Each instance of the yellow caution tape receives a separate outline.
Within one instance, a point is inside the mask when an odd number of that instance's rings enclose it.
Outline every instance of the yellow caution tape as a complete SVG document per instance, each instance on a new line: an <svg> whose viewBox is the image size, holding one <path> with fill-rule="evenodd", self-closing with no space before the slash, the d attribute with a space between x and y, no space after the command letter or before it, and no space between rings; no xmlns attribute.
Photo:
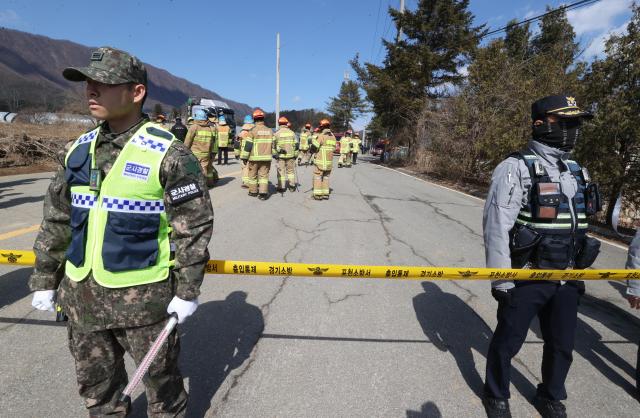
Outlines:
<svg viewBox="0 0 640 418"><path fill-rule="evenodd" d="M288 276L322 278L366 279L415 280L566 280L617 280L640 279L640 270L537 270L452 267L385 266L346 265L266 262L221 260L209 260L205 273L215 274L261 276ZM35 262L35 254L31 251L0 250L0 264L7 264L33 266Z"/></svg>

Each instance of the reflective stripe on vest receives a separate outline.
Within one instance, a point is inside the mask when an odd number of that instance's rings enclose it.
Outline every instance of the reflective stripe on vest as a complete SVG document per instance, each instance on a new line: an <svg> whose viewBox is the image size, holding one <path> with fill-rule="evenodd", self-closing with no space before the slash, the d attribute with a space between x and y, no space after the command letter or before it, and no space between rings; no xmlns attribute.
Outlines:
<svg viewBox="0 0 640 418"><path fill-rule="evenodd" d="M524 161L530 173L532 184L527 201L527 205L522 208L517 216L516 223L527 226L543 234L571 234L576 233L580 235L585 234L588 228L585 201L585 193L586 185L582 176L581 167L574 161L566 161L571 173L576 181L577 187L576 194L570 202L563 193L563 200L557 208L557 217L553 219L534 218L533 204L538 200L535 192L537 183L550 181L545 169L544 175L540 175L536 174L535 166L538 156L529 150L525 150L516 155ZM572 204L576 218L574 225L570 205Z"/></svg>
<svg viewBox="0 0 640 418"><path fill-rule="evenodd" d="M86 147L80 137L67 153L65 177L71 186L71 218L72 238L67 253L66 274L71 280L80 281L92 274L97 283L107 288L117 288L141 285L167 280L172 263L170 259L170 229L164 207L164 190L160 183L160 171L162 162L171 144L176 139L170 134L150 129L152 123L146 123L135 133L122 150L102 183L99 193L90 190L86 174L88 160L91 167L95 167L95 141L91 141L90 147Z"/></svg>

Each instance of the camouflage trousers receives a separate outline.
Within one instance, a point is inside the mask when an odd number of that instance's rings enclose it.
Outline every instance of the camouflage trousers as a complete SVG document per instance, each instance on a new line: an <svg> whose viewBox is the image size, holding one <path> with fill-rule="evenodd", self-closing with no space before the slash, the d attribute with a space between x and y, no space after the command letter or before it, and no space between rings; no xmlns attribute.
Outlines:
<svg viewBox="0 0 640 418"><path fill-rule="evenodd" d="M331 173L331 170L321 170L315 166L313 176L313 196L316 198L323 198L328 199L330 192L329 177Z"/></svg>
<svg viewBox="0 0 640 418"><path fill-rule="evenodd" d="M213 167L213 163L212 158L208 157L203 158L199 158L199 162L202 170L206 177L207 186L210 188L214 186L217 181L218 181L219 177L217 170Z"/></svg>
<svg viewBox="0 0 640 418"><path fill-rule="evenodd" d="M269 174L271 163L271 161L248 161L248 180L249 192L252 193L268 194Z"/></svg>
<svg viewBox="0 0 640 418"><path fill-rule="evenodd" d="M118 404L118 398L128 381L124 360L125 351L139 364L166 323L162 321L155 324L133 328L109 329L91 332L81 332L68 325L69 339L69 347L75 361L79 394L83 397L91 418L108 416L125 417L131 406ZM180 347L177 333L175 329L160 350L144 379L148 404L147 412L149 417L184 417L188 396L184 388L181 374L178 368L178 359Z"/></svg>
<svg viewBox="0 0 640 418"><path fill-rule="evenodd" d="M289 187L296 187L295 164L295 159L291 158L292 159L278 159L277 170L278 185L279 189L285 189L288 180Z"/></svg>

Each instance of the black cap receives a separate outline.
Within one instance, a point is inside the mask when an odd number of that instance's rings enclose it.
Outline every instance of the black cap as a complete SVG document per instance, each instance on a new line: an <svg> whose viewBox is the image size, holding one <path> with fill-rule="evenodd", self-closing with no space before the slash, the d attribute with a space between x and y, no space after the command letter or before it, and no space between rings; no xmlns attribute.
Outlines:
<svg viewBox="0 0 640 418"><path fill-rule="evenodd" d="M594 116L589 112L583 110L578 107L574 96L568 95L551 95L538 100L532 104L531 111L532 121L543 120L547 115L552 114L564 118L577 118L581 117L590 119Z"/></svg>

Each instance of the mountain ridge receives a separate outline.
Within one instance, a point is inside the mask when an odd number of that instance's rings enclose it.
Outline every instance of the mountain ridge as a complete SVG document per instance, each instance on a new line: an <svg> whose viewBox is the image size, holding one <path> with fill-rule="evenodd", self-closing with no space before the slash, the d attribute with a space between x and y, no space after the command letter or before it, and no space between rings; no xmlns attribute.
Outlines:
<svg viewBox="0 0 640 418"><path fill-rule="evenodd" d="M71 82L62 77L62 69L69 66L86 66L91 53L96 47L90 47L68 40L61 40L11 29L0 27L0 110L14 111L24 109L51 111L65 110L86 113L83 84ZM172 74L167 70L145 63L147 69L149 94L144 109L151 109L156 103L160 103L168 114L174 107L182 109L189 97L205 97L224 101L235 110L239 117L249 113L253 110L249 105L225 98L214 92L184 78Z"/></svg>

